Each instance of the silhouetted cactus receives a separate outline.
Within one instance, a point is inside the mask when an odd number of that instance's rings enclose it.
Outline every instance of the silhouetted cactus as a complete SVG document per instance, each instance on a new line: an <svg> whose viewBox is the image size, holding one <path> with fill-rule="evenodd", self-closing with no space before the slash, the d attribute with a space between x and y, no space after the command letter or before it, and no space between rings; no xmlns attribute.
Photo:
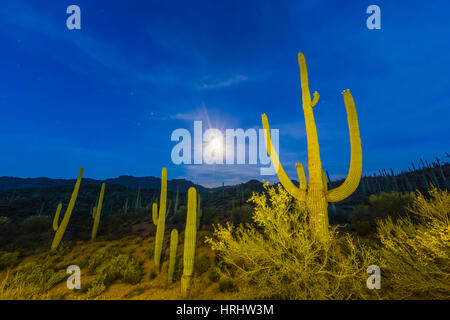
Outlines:
<svg viewBox="0 0 450 320"><path fill-rule="evenodd" d="M194 187L190 187L188 191L188 204L186 221L185 234L184 248L183 261L183 273L181 281L181 290L183 295L186 295L189 289L194 269L195 252L196 246L197 222L196 214L197 210L197 192Z"/></svg>
<svg viewBox="0 0 450 320"><path fill-rule="evenodd" d="M62 206L61 202L58 206L53 223L53 227L56 232L51 246L51 251L56 251L62 239L71 216L77 197L82 177L83 172L83 168L80 168L79 174L67 208L63 218L61 222L58 227L59 216Z"/></svg>
<svg viewBox="0 0 450 320"><path fill-rule="evenodd" d="M280 163L277 153L271 142L270 128L267 116L263 113L262 117L267 151L271 158L279 179L282 184L291 195L300 201L305 202L310 216L310 222L316 236L322 239L328 239L328 230L329 224L328 219L327 208L329 202L337 202L346 198L355 191L359 184L362 172L362 152L358 121L355 104L352 96L349 90L343 91L344 100L347 113L350 137L351 151L350 169L347 177L342 185L336 188L326 192L322 177L322 165L320 155L317 131L313 112L313 108L317 103L319 99L319 95L316 91L312 101L309 89L307 69L305 59L303 54L299 53L298 58L301 76L302 98L306 128L308 148L308 162L309 184L307 189L305 174L301 163L296 164L300 184L298 188L293 184L286 174Z"/></svg>

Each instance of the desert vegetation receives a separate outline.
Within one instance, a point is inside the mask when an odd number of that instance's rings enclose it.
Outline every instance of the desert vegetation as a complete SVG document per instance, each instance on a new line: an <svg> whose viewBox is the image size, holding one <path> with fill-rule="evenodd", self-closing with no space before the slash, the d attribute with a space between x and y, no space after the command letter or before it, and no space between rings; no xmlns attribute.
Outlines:
<svg viewBox="0 0 450 320"><path fill-rule="evenodd" d="M449 165L438 160L431 164L422 160L419 166L397 174L383 170L378 174L362 177L362 151L355 103L349 89L343 92L348 119L351 150L350 170L345 180L332 181L322 166L313 109L320 99L317 91L311 101L305 58L299 53L302 94L308 144L308 182L302 164L296 164L299 181L291 181L283 169L271 141L268 116L262 115L267 151L275 167L280 183L271 186L254 180L240 185L207 189L184 180L168 181L166 168L162 169L159 188L133 188L130 177L124 179L127 186L111 183L93 183L82 184L83 167L74 185L40 188L11 189L0 192L0 299L340 299L448 299L450 295L450 201L448 177ZM81 271L81 289L70 290L66 285L67 266L77 265ZM381 268L381 286L373 289L368 286L368 273L375 265Z"/></svg>

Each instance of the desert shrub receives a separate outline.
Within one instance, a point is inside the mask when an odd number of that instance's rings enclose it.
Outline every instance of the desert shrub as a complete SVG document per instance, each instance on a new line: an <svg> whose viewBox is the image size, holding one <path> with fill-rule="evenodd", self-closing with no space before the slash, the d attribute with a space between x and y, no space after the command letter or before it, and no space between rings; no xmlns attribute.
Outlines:
<svg viewBox="0 0 450 320"><path fill-rule="evenodd" d="M0 230L1 232L5 232L7 229L9 232L9 227L11 226L11 222L10 218L4 216L0 216Z"/></svg>
<svg viewBox="0 0 450 320"><path fill-rule="evenodd" d="M119 255L120 253L118 249L113 247L107 247L99 250L94 254L89 256L88 263L88 270L90 273L94 273L98 267L99 267L103 264L109 261L115 256Z"/></svg>
<svg viewBox="0 0 450 320"><path fill-rule="evenodd" d="M216 282L220 280L220 275L218 271L217 272L217 268L211 268L211 270L209 274L209 277L208 277L211 282Z"/></svg>
<svg viewBox="0 0 450 320"><path fill-rule="evenodd" d="M230 224L223 226L215 226L214 236L206 240L220 258L220 274L227 279L232 279L241 297L249 299L339 299L360 298L371 293L366 287L367 274L365 269L376 259L373 250L354 242L350 235L340 236L335 229L330 229L330 237L328 241L319 241L312 234L304 207L292 198L282 186L272 187L264 184L265 193L254 194L250 200L256 205L253 215L255 226L247 225L234 226Z"/></svg>
<svg viewBox="0 0 450 320"><path fill-rule="evenodd" d="M175 282L180 280L182 275L183 267L183 256L181 255L176 256L175 265L173 277L173 281Z"/></svg>
<svg viewBox="0 0 450 320"><path fill-rule="evenodd" d="M13 274L14 277L7 283L7 287L14 288L26 287L30 286L34 288L40 288L40 292L48 291L50 289L60 282L65 278L64 274L59 273L47 265L31 262L18 267Z"/></svg>
<svg viewBox="0 0 450 320"><path fill-rule="evenodd" d="M354 206L350 215L350 220L352 228L356 231L358 235L363 236L377 231L375 227L378 220L386 219L388 216L395 220L399 218L407 216L408 212L407 207L413 202L413 194L391 193L382 193L379 195L371 195L367 203L358 204Z"/></svg>
<svg viewBox="0 0 450 320"><path fill-rule="evenodd" d="M102 279L97 279L92 282L91 283L87 291L87 297L89 298L93 298L101 294L106 290L106 286L104 284L101 280Z"/></svg>
<svg viewBox="0 0 450 320"><path fill-rule="evenodd" d="M146 287L142 285L138 285L133 287L123 296L123 298L128 299L139 295L146 291Z"/></svg>
<svg viewBox="0 0 450 320"><path fill-rule="evenodd" d="M89 272L94 273L96 275L94 279L91 283L88 292L88 297L93 297L101 293L112 283L117 280L120 280L126 283L132 284L136 284L140 282L143 273L141 264L129 254L121 254L117 248L108 247L100 250L89 258L88 268Z"/></svg>
<svg viewBox="0 0 450 320"><path fill-rule="evenodd" d="M210 226L212 223L215 216L216 212L215 210L209 207L204 207L206 208L202 208L202 225L205 226Z"/></svg>
<svg viewBox="0 0 450 320"><path fill-rule="evenodd" d="M447 190L432 189L429 193L430 200L420 193L416 194L412 205L407 208L413 217L398 218L395 223L390 217L383 221L379 222L377 227L378 235L383 246L381 252L385 262L382 266L384 283L391 288L390 298L401 299L421 298L426 299L448 299L450 295L450 262L449 258L450 252L450 196Z"/></svg>
<svg viewBox="0 0 450 320"><path fill-rule="evenodd" d="M11 242L13 237L14 231L10 218L4 216L0 216L0 245L3 245Z"/></svg>
<svg viewBox="0 0 450 320"><path fill-rule="evenodd" d="M19 257L19 252L4 252L0 251L0 270L2 270L6 268L10 268L15 266L18 262L19 260L18 255Z"/></svg>
<svg viewBox="0 0 450 320"><path fill-rule="evenodd" d="M382 193L379 195L374 195L374 194L369 197L369 210L371 221L375 222L380 219L384 219L390 217L394 219L406 216L408 213L407 207L413 203L414 197L414 193Z"/></svg>
<svg viewBox="0 0 450 320"><path fill-rule="evenodd" d="M21 225L25 232L37 233L49 230L51 227L51 221L49 217L44 215L34 215L29 217L28 217L22 221Z"/></svg>
<svg viewBox="0 0 450 320"><path fill-rule="evenodd" d="M211 266L211 263L209 258L206 253L202 253L197 256L196 255L194 266L196 274L200 275L209 270Z"/></svg>
<svg viewBox="0 0 450 320"><path fill-rule="evenodd" d="M221 277L219 281L219 286L218 288L220 292L230 292L234 290L235 290L235 286L233 282L230 278L225 277Z"/></svg>
<svg viewBox="0 0 450 320"><path fill-rule="evenodd" d="M154 247L148 247L144 249L144 251L149 258L153 258L154 256Z"/></svg>
<svg viewBox="0 0 450 320"><path fill-rule="evenodd" d="M344 224L348 222L349 222L349 216L347 212L339 208L337 208L334 210L333 211L329 205L328 212L330 225Z"/></svg>
<svg viewBox="0 0 450 320"><path fill-rule="evenodd" d="M231 212L231 218L233 223L236 224L243 223L247 223L251 222L252 218L252 212L253 210L251 206L247 204L242 205L242 206L234 208Z"/></svg>
<svg viewBox="0 0 450 320"><path fill-rule="evenodd" d="M357 220L352 223L352 227L355 229L356 233L360 236L364 236L368 234L372 231L372 227L370 221L366 220Z"/></svg>

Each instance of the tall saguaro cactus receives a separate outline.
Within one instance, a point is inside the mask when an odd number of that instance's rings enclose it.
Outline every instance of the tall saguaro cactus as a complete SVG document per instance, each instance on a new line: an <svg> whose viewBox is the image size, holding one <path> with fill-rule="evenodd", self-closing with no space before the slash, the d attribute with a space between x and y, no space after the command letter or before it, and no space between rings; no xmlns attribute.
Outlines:
<svg viewBox="0 0 450 320"><path fill-rule="evenodd" d="M280 162L277 154L271 142L270 129L268 119L264 113L262 116L262 121L264 129L267 152L271 158L279 179L282 184L291 195L300 201L305 202L308 210L311 225L316 236L324 240L328 239L328 219L327 210L328 202L338 202L346 198L354 192L359 184L362 172L362 152L358 121L355 104L352 96L349 90L343 90L344 101L347 113L350 137L351 149L351 156L349 173L343 184L336 188L328 190L322 177L322 165L320 155L317 131L313 111L313 107L319 102L319 95L316 91L311 101L306 63L304 55L300 52L298 56L301 78L303 113L304 111L307 138L309 183L307 186L304 170L301 163L296 164L297 171L300 183L298 188L295 186L286 174Z"/></svg>
<svg viewBox="0 0 450 320"><path fill-rule="evenodd" d="M62 239L69 221L77 198L80 185L83 173L83 168L80 168L79 174L68 206L65 213L63 218L60 224L58 224L59 220L59 216L61 211L62 205L60 202L58 205L53 224L54 231L56 231L51 247L51 251L56 251Z"/></svg>
<svg viewBox="0 0 450 320"><path fill-rule="evenodd" d="M159 273L160 267L160 261L164 236L165 228L166 209L167 193L167 169L163 167L161 177L161 190L160 199L158 220L156 236L155 244L154 257L155 268Z"/></svg>
<svg viewBox="0 0 450 320"><path fill-rule="evenodd" d="M91 241L93 241L95 240L98 228L99 225L101 212L105 189L105 184L103 183L101 187L100 196L99 195L98 205L95 207L94 208L93 212L94 218L94 222L91 237Z"/></svg>
<svg viewBox="0 0 450 320"><path fill-rule="evenodd" d="M178 233L177 229L173 229L171 232L170 243L170 255L169 259L168 278L168 283L172 283L173 279L173 273L174 275L176 257L178 245Z"/></svg>
<svg viewBox="0 0 450 320"><path fill-rule="evenodd" d="M186 223L185 232L184 251L183 260L183 273L181 281L181 289L183 295L187 295L190 285L193 274L194 268L194 264L196 244L197 224L197 192L194 187L190 187L188 191L188 203Z"/></svg>

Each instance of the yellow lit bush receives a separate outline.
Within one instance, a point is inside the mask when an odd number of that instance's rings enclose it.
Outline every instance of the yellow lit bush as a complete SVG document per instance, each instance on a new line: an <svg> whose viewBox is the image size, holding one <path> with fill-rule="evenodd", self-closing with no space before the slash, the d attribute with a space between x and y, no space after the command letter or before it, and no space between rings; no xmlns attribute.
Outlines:
<svg viewBox="0 0 450 320"><path fill-rule="evenodd" d="M256 205L253 216L256 226L244 225L234 226L230 224L224 226L216 225L213 237L206 240L218 256L221 267L220 272L223 277L232 279L240 297L248 299L350 299L367 298L372 292L366 288L366 270L368 266L375 263L375 252L357 243L349 235L341 236L331 227L329 240L324 242L312 236L312 232L304 205L294 199L281 185L270 187L265 183L265 193L253 195L250 201Z"/></svg>
<svg viewBox="0 0 450 320"><path fill-rule="evenodd" d="M378 223L378 235L382 244L381 252L385 262L381 267L384 275L385 283L389 288L386 292L389 298L400 299L448 299L450 295L450 262L449 258L450 250L450 196L448 190L438 190L434 188L429 191L429 200L422 194L418 193L415 197L413 204L408 208L412 216L398 219L394 223L390 217Z"/></svg>

